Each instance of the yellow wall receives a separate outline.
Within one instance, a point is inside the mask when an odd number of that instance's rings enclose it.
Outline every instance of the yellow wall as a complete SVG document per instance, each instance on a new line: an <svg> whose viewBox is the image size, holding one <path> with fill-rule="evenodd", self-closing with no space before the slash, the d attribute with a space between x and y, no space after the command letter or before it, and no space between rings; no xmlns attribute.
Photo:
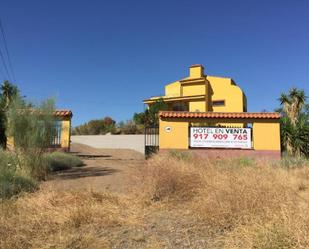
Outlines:
<svg viewBox="0 0 309 249"><path fill-rule="evenodd" d="M189 103L189 110L190 112L194 112L198 111L201 112L205 112L206 110L206 105L205 101L192 101L190 102Z"/></svg>
<svg viewBox="0 0 309 249"><path fill-rule="evenodd" d="M209 81L212 95L211 97L212 101L219 100L224 100L226 105L222 106L213 106L212 108L214 112L243 112L243 108L246 103L244 103L244 98L242 90L237 86L233 84L232 80L228 78L224 78L209 76L207 76L207 80Z"/></svg>
<svg viewBox="0 0 309 249"><path fill-rule="evenodd" d="M253 123L253 141L254 149L257 150L277 150L277 151L281 149L280 144L280 126L279 122L274 123L272 122L260 122L256 121L258 122Z"/></svg>
<svg viewBox="0 0 309 249"><path fill-rule="evenodd" d="M209 126L212 126L212 124L217 123L236 126L235 125L246 123L253 123L252 133L253 149L256 150L263 150L280 151L280 125L278 120L268 120L254 119L250 120L246 119L241 119L237 120L235 119L217 120L213 119L209 120L205 119L195 119L175 118L173 119L160 119L159 126L160 126L159 137L159 143L160 149L188 149L189 143L188 132L189 123L192 123L192 126L197 125L204 123L209 123ZM172 131L166 132L166 127L170 127Z"/></svg>
<svg viewBox="0 0 309 249"><path fill-rule="evenodd" d="M69 148L70 146L70 135L71 127L71 123L70 119L66 119L68 120L64 120L62 121L61 138L61 147L64 148Z"/></svg>
<svg viewBox="0 0 309 249"><path fill-rule="evenodd" d="M182 86L182 96L188 96L201 95L205 95L206 93L206 85L205 83L203 84L194 84L186 85Z"/></svg>
<svg viewBox="0 0 309 249"><path fill-rule="evenodd" d="M191 66L189 70L189 75L190 75L189 77L193 79L194 78L200 78L204 76L204 68L201 66Z"/></svg>
<svg viewBox="0 0 309 249"><path fill-rule="evenodd" d="M160 120L159 127L159 148L164 149L188 149L188 122L168 122ZM167 132L168 128L170 128L170 132Z"/></svg>
<svg viewBox="0 0 309 249"><path fill-rule="evenodd" d="M175 81L177 82L174 82L165 86L165 96L168 97L180 97L181 95L181 85L179 81Z"/></svg>

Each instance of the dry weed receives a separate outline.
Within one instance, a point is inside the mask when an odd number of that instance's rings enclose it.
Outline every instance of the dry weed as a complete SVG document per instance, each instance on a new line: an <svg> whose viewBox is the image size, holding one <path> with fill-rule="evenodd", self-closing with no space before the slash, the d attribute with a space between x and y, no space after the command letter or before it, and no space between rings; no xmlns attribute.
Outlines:
<svg viewBox="0 0 309 249"><path fill-rule="evenodd" d="M187 201L197 194L201 184L201 178L199 172L196 167L193 167L188 161L182 160L178 160L173 157L165 155L166 156L155 156L151 159L147 161L146 165L141 166L132 171L130 177L133 184L132 188L138 198L146 202L169 201Z"/></svg>
<svg viewBox="0 0 309 249"><path fill-rule="evenodd" d="M126 200L121 200L116 196L104 193L82 192L39 192L34 194L25 196L15 201L7 201L2 207L2 213L0 223L0 248L102 248L108 248L106 234L100 234L99 231L105 231L129 222L131 221L126 216Z"/></svg>
<svg viewBox="0 0 309 249"><path fill-rule="evenodd" d="M164 155L155 157L147 161L147 165L142 166L132 171L130 177L133 193L125 197L113 194L84 191L78 192L39 192L32 194L26 194L16 200L8 200L2 203L0 218L0 248L17 248L156 248L182 248L186 246L192 248L202 248L206 245L212 248L264 249L281 248L309 248L309 167L284 168L267 163L254 162L246 160L217 162L205 161L192 157Z"/></svg>

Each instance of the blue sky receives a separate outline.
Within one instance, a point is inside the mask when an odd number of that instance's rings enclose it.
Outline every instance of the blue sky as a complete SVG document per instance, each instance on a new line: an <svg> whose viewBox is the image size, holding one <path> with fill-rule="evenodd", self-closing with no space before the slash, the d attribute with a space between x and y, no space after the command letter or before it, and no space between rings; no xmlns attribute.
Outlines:
<svg viewBox="0 0 309 249"><path fill-rule="evenodd" d="M118 121L130 119L134 112L144 111L142 100L151 96L163 94L165 84L187 76L190 64L204 64L206 74L232 77L245 92L248 99L248 111L272 110L279 105L277 99L281 92L286 91L291 87L303 88L309 96L309 1L305 0L289 1L285 0L271 1L255 0L197 1L192 0L162 1L142 1L64 0L18 0L1 0L0 5L0 14L4 27L18 86L29 99L37 101L49 97L56 97L57 107L70 109L74 112L73 126L95 118L99 118L109 115ZM0 77L3 70L0 64Z"/></svg>

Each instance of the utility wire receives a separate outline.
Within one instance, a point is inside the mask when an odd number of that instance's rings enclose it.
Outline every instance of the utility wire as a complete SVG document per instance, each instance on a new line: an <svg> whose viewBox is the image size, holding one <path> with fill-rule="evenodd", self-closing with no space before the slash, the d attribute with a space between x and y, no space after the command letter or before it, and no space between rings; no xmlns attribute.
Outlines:
<svg viewBox="0 0 309 249"><path fill-rule="evenodd" d="M14 81L16 81L15 75L12 64L8 48L5 34L3 26L1 19L0 17L0 27L2 35L2 37L4 42L4 46L6 53L7 57L10 70L13 77Z"/></svg>
<svg viewBox="0 0 309 249"><path fill-rule="evenodd" d="M1 67L0 69L1 81L4 80L2 81L6 80L6 78L4 73Z"/></svg>
<svg viewBox="0 0 309 249"><path fill-rule="evenodd" d="M11 78L9 73L8 68L6 64L5 58L1 50L1 47L0 49L0 56L4 67L5 71L7 74L8 78L6 79L9 79L11 82Z"/></svg>

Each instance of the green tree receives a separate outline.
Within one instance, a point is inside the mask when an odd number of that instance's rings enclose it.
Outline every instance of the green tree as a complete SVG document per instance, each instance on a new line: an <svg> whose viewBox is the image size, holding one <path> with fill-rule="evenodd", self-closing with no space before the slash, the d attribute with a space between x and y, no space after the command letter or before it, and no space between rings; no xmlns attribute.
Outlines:
<svg viewBox="0 0 309 249"><path fill-rule="evenodd" d="M169 110L168 109L168 105L164 102L165 101L161 98L157 100L152 104L143 112L139 113L135 113L133 117L133 121L138 125L153 126L157 126L159 122L159 118L158 115L159 111Z"/></svg>
<svg viewBox="0 0 309 249"><path fill-rule="evenodd" d="M88 121L88 122L81 125L77 126L73 129L72 134L77 135L94 135L105 134L109 132L114 132L116 123L112 118L107 116L108 117L106 117L102 119L96 119Z"/></svg>
<svg viewBox="0 0 309 249"><path fill-rule="evenodd" d="M19 91L17 87L8 81L4 81L0 87L0 143L1 147L5 148L7 139L6 135L7 117L7 112L11 105L13 100L19 96Z"/></svg>
<svg viewBox="0 0 309 249"><path fill-rule="evenodd" d="M288 155L295 156L308 156L309 154L308 148L309 140L309 106L305 103L307 98L304 91L295 88L291 88L288 94L282 93L279 99L281 107L278 111L280 111L282 115L281 122L281 134L282 148L286 151Z"/></svg>
<svg viewBox="0 0 309 249"><path fill-rule="evenodd" d="M307 98L304 91L296 88L291 88L288 94L282 93L279 99L285 115L289 118L292 124L295 125L299 116L300 113L305 104L306 98Z"/></svg>
<svg viewBox="0 0 309 249"><path fill-rule="evenodd" d="M54 116L55 106L53 99L49 99L38 105L28 105L23 99L16 97L11 103L6 114L7 118L6 135L14 139L14 150L19 161L18 164L22 171L37 179L44 179L49 170L46 160L45 162L43 156L52 143L56 133L55 120Z"/></svg>
<svg viewBox="0 0 309 249"><path fill-rule="evenodd" d="M139 113L134 113L133 118L134 123L138 125L145 125L146 121L146 114L145 112L141 112Z"/></svg>
<svg viewBox="0 0 309 249"><path fill-rule="evenodd" d="M1 109L7 110L12 101L19 93L17 86L13 85L13 84L6 80L7 81L4 81L0 88L1 90Z"/></svg>

